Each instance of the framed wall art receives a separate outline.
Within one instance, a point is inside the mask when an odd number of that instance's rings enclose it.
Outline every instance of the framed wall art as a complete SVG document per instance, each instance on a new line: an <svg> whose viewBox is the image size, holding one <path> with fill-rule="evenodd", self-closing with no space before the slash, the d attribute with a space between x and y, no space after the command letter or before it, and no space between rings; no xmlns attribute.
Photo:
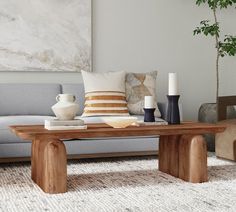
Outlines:
<svg viewBox="0 0 236 212"><path fill-rule="evenodd" d="M82 70L91 71L91 15L92 9L91 0L5 0L0 0L0 71L39 71L44 72L48 71L63 72L79 72Z"/></svg>

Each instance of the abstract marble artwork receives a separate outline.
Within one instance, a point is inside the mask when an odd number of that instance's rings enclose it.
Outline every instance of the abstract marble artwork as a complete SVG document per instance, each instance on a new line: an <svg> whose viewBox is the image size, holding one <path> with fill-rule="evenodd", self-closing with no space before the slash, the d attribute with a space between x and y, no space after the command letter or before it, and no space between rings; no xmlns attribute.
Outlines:
<svg viewBox="0 0 236 212"><path fill-rule="evenodd" d="M82 70L91 71L91 0L0 0L0 71L42 71L79 72Z"/></svg>

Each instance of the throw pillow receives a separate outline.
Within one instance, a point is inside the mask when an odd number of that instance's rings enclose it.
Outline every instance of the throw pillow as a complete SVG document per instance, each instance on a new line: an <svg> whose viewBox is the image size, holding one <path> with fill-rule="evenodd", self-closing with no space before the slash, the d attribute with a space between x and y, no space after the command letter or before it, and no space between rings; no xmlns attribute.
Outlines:
<svg viewBox="0 0 236 212"><path fill-rule="evenodd" d="M85 104L84 111L82 115L83 117L88 116L101 116L112 115L116 116L125 115L129 115L127 105L125 93L125 72L118 72L98 73L94 73L82 71L82 75L84 83L85 91Z"/></svg>
<svg viewBox="0 0 236 212"><path fill-rule="evenodd" d="M152 96L155 98L155 102L157 102L156 93L156 85L157 71L153 71L155 72L145 73L127 73L126 76L126 97L128 105L128 109L130 113L131 114L140 115L144 114L144 109L143 111L144 105L144 97L147 96ZM155 115L156 117L160 117L161 115L157 105L156 106Z"/></svg>

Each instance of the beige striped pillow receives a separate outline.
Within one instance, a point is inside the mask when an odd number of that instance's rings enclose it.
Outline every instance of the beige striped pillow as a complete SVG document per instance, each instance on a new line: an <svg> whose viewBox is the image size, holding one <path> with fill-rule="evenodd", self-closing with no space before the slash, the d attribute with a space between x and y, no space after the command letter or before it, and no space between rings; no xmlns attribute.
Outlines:
<svg viewBox="0 0 236 212"><path fill-rule="evenodd" d="M91 73L82 71L83 78L85 90L85 104L84 111L82 116L109 116L111 115L116 116L125 115L129 115L127 105L125 91L125 72L119 72L97 73Z"/></svg>

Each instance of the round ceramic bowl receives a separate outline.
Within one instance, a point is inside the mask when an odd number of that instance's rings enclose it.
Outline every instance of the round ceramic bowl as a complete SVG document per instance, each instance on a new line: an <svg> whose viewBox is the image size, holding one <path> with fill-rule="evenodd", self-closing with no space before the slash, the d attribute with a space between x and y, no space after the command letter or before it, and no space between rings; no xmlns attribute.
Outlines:
<svg viewBox="0 0 236 212"><path fill-rule="evenodd" d="M103 122L114 128L125 128L131 125L135 125L137 122L138 121L137 117L121 116L119 117L104 117L102 118Z"/></svg>

